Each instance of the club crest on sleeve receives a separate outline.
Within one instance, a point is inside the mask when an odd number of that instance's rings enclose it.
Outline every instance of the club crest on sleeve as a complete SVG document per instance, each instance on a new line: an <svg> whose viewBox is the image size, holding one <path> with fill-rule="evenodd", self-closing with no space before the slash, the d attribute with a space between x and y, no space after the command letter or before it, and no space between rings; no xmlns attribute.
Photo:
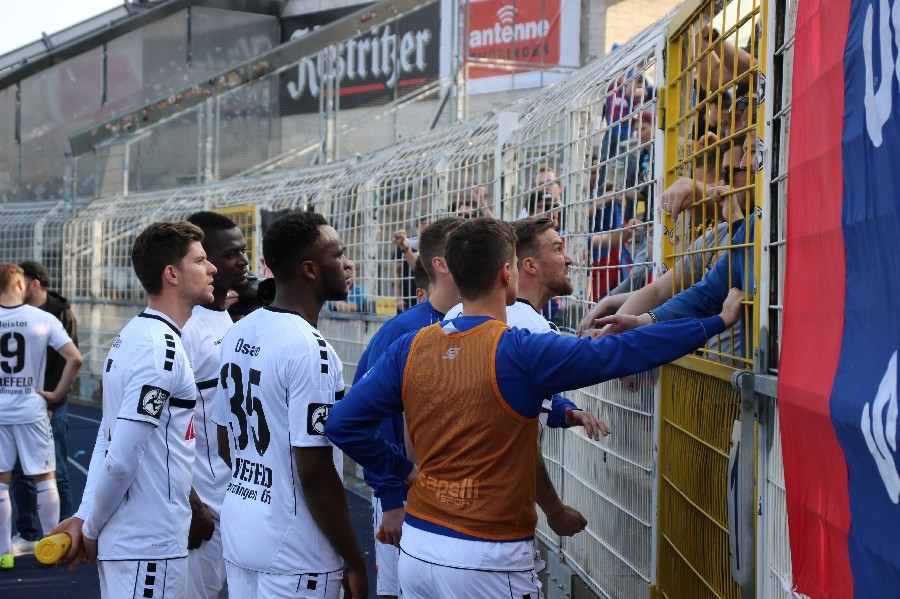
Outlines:
<svg viewBox="0 0 900 599"><path fill-rule="evenodd" d="M157 419L159 418L165 403L171 394L167 391L159 387L148 385L144 385L141 390L140 398L137 409L138 413Z"/></svg>
<svg viewBox="0 0 900 599"><path fill-rule="evenodd" d="M307 433L311 435L325 435L325 424L332 406L331 404L319 403L311 403L308 407L308 412Z"/></svg>

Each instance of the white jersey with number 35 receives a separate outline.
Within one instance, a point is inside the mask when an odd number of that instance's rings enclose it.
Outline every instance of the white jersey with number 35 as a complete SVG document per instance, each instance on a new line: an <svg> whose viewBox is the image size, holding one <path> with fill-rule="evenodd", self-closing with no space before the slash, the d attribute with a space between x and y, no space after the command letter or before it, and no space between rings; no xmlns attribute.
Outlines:
<svg viewBox="0 0 900 599"><path fill-rule="evenodd" d="M344 395L344 383L341 363L333 349L316 329L297 313L267 307L256 311L234 325L222 341L220 384L213 420L229 429L232 472L221 514L224 553L226 560L240 567L269 574L290 574L333 571L342 568L342 560L314 521L306 504L294 461L293 447L333 447L324 435L325 422L333 403ZM334 447L333 458L338 475L342 473L342 454Z"/></svg>

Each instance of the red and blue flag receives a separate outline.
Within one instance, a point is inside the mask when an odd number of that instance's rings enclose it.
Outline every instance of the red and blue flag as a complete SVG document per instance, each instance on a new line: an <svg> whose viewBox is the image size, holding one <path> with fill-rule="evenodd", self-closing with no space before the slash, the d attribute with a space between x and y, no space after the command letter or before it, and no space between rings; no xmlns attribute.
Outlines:
<svg viewBox="0 0 900 599"><path fill-rule="evenodd" d="M779 375L779 409L783 446L793 578L796 590L815 599L900 597L900 459L897 442L898 403L897 354L900 343L900 0L800 0L798 7L794 60L788 181L787 249L783 337Z"/></svg>

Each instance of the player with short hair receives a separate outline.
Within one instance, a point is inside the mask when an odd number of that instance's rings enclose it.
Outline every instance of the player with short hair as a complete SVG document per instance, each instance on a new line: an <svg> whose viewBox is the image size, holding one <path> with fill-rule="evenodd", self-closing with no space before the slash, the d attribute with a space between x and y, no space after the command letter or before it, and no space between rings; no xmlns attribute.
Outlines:
<svg viewBox="0 0 900 599"><path fill-rule="evenodd" d="M417 264L421 264L432 290L428 299L413 306L384 323L371 339L359 360L354 378L354 385L395 340L408 333L442 320L446 311L459 301L459 295L446 264L444 255L447 237L465 221L456 215L434 221L421 232ZM365 469L363 478L372 489L373 525L376 536L381 528L385 535L384 542L376 541L377 593L380 598L393 598L399 596L399 585L397 576L398 548L407 492L407 487L401 478L380 475ZM403 414L385 420L378 425L379 433L400 452L405 452Z"/></svg>
<svg viewBox="0 0 900 599"><path fill-rule="evenodd" d="M47 406L56 402L66 394L82 364L82 356L58 319L48 313L25 303L26 289L23 268L10 263L0 263L0 569L11 569L14 565L11 538L12 512L9 491L12 470L18 455L24 475L34 477L37 494L37 509L42 528L46 533L57 524L59 517L59 497L55 480L55 450ZM51 391L43 390L48 347L57 351L66 362L56 387Z"/></svg>
<svg viewBox="0 0 900 599"><path fill-rule="evenodd" d="M573 289L568 273L572 260L565 251L563 239L555 228L555 223L550 217L528 217L511 223L516 239L517 268L519 272L517 300L506 309L506 321L508 325L535 333L560 332L556 325L542 316L537 307L546 305L552 298L570 295ZM564 428L575 426L584 426L589 437L599 440L600 436L609 434L608 427L592 415L579 410L573 402L559 395L545 400L540 419L541 427ZM447 313L447 320L463 315L463 306L461 302Z"/></svg>
<svg viewBox="0 0 900 599"><path fill-rule="evenodd" d="M233 469L220 516L229 592L233 598L306 597L338 598L342 582L350 598L366 597L367 587L365 560L351 525L341 477L343 456L323 434L330 408L345 394L341 360L315 326L324 302L346 300L351 262L345 255L345 245L319 213L295 212L279 218L266 232L262 246L266 263L274 275L275 300L233 325L222 341L220 384L214 419L218 426L220 455Z"/></svg>
<svg viewBox="0 0 900 599"><path fill-rule="evenodd" d="M74 344L78 347L78 331L77 320L71 307L65 297L50 289L50 273L44 265L34 260L28 260L18 263L25 273L25 303L49 313L58 319ZM41 534L37 512L36 487L33 479L23 474L21 465L17 464L13 471L12 486L17 515L15 525L17 533L13 538L13 555L23 555L33 552ZM55 478L59 499L59 518L68 518L73 512L71 487L67 465L68 406L66 393L55 402L48 405L55 449ZM47 352L44 385L52 387L56 386L65 368L66 360L50 347Z"/></svg>
<svg viewBox="0 0 900 599"><path fill-rule="evenodd" d="M330 438L367 469L415 481L409 492L401 544L399 571L403 599L459 597L521 598L539 593L534 574L533 538L536 521L535 500L549 482L535 476L537 418L545 397L563 389L577 388L666 363L703 345L708 337L721 332L740 317L740 292L730 295L720 316L657 324L617 336L605 336L597 341L511 329L505 324L506 308L517 299L518 274L514 233L505 222L477 218L461 225L447 240L446 261L462 297L466 316L436 324L398 339L332 411L325 430ZM376 435L375 423L402 411L418 462L418 467ZM607 323L636 318L618 314L607 318Z"/></svg>
<svg viewBox="0 0 900 599"><path fill-rule="evenodd" d="M194 423L194 433L196 437L196 454L193 471L191 502L192 518L188 538L188 574L187 597L216 599L225 584L226 576L222 545L221 528L219 524L221 507L231 475L229 467L219 456L217 428L211 417L219 378L221 345L225 335L233 324L226 307L229 291L243 292L249 284L248 275L247 243L241 230L230 218L214 212L202 211L190 215L186 220L201 229L204 235L202 244L208 260L217 268L213 280L213 302L195 307L183 330L182 340L193 370L196 382L196 401Z"/></svg>
<svg viewBox="0 0 900 599"><path fill-rule="evenodd" d="M518 284L518 296L515 302L506 308L506 321L509 326L536 333L560 333L555 324L545 319L534 306L544 306L554 297L571 295L573 289L568 273L572 260L565 251L563 241L555 226L554 220L548 217L530 217L516 221L511 224L516 237L516 252L519 275ZM579 409L572 401L560 395L556 394L544 400L539 418L538 446L540 446L545 428L567 428L573 426L583 426L588 437L598 440L609 433L608 426L590 413ZM540 506L547 516L548 523L557 535L570 536L582 531L587 522L581 514L563 503L551 484L542 493L544 504ZM543 456L538 454L539 481L545 476L549 478ZM546 565L535 546L535 573L541 572ZM453 319L463 314L462 303L448 312L447 319Z"/></svg>
<svg viewBox="0 0 900 599"><path fill-rule="evenodd" d="M148 306L123 328L113 343L103 366L103 415L92 457L83 500L75 516L60 523L52 532L67 532L73 539L66 557L74 567L98 558L101 596L108 599L184 597L186 592L188 531L191 518L189 496L195 452L194 415L196 392L194 376L182 343L182 330L196 305L212 303L214 266L208 261L202 245L203 232L193 224L183 222L154 222L137 236L131 252L132 266L148 296Z"/></svg>

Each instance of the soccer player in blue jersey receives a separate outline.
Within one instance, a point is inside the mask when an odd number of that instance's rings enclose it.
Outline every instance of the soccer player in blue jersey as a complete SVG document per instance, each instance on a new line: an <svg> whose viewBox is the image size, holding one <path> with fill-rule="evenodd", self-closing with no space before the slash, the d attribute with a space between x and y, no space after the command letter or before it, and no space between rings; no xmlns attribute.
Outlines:
<svg viewBox="0 0 900 599"><path fill-rule="evenodd" d="M400 336L442 320L447 302L458 299L459 294L447 267L443 252L447 236L464 221L456 217L438 221L424 231L421 242L422 254L432 262L435 291L428 306L421 304L394 318L379 330L364 353L356 373L356 380L360 379L372 364L370 356L379 356ZM379 598L388 599L398 595L397 565L407 486L393 476L384 477L366 470L366 480L373 489L374 530L383 529L385 543L376 543ZM525 242L529 256L534 261L534 253L547 254L538 277L542 282L538 296L550 295L534 305L544 305L550 297L571 293L571 287L566 272L571 261L562 249L562 241L549 218L518 220L516 227L528 232ZM576 404L557 394L552 399L548 397L542 410L541 425L553 427L584 426L589 436L599 439L601 433L608 434L608 427L591 414L579 411ZM557 534L569 536L581 531L585 524L584 516L563 503L551 486L541 505L551 527ZM522 317L527 300L525 304L517 303L508 309L507 316L511 325L537 332L551 331L550 323L529 306L534 318ZM384 421L379 428L381 434L402 451L411 449L404 444L402 415ZM462 309L461 303L449 310L453 316L458 316ZM546 471L542 460L538 460L539 473ZM536 250L535 245L541 245L540 251Z"/></svg>
<svg viewBox="0 0 900 599"><path fill-rule="evenodd" d="M423 230L419 242L419 259L431 282L432 289L428 299L413 306L383 324L370 341L360 359L354 378L353 385L358 381L395 340L406 334L442 320L446 311L459 302L459 294L447 267L444 252L447 237L465 220L455 216L434 221ZM384 528L386 543L375 542L377 573L377 595L384 598L397 597L399 593L397 578L398 545L403 518L407 488L402 479L365 470L363 476L373 491L373 522L375 531ZM399 451L405 454L403 415L399 414L382 421L378 427L380 435Z"/></svg>
<svg viewBox="0 0 900 599"><path fill-rule="evenodd" d="M551 482L536 475L538 418L544 398L562 390L576 388L658 366L700 347L709 338L735 323L740 314L740 292L732 292L719 316L657 324L617 336L607 336L595 341L509 329L505 323L506 309L517 297L518 274L513 233L509 225L492 219L473 219L457 228L448 240L445 260L462 296L465 316L429 326L396 341L330 414L325 433L352 458L370 470L413 482L408 495L398 571L404 599L456 597L510 597L537 596L532 542L536 520L535 505ZM403 411L409 438L416 448L417 466L376 435L375 424ZM635 317L617 314L606 319L610 324Z"/></svg>

